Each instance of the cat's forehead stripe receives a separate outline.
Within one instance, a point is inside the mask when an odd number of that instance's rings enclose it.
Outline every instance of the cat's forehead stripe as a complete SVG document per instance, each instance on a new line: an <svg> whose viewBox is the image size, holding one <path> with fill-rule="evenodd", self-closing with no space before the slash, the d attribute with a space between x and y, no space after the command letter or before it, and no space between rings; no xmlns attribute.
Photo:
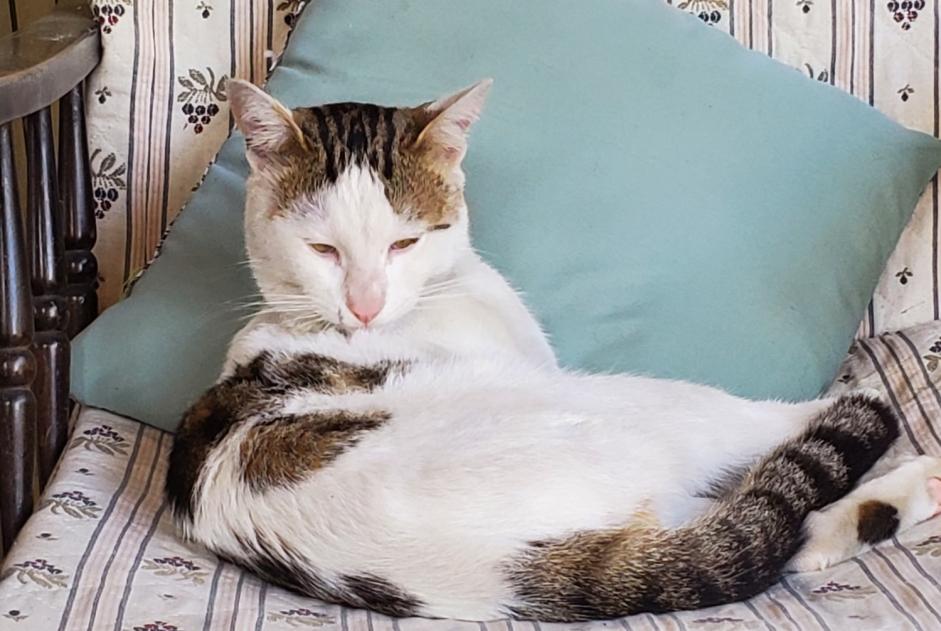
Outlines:
<svg viewBox="0 0 941 631"><path fill-rule="evenodd" d="M338 176L335 154L333 138L328 125L324 111L319 108L314 108L310 110L316 119L318 135L321 146L325 153L325 175L328 181L335 182Z"/></svg>
<svg viewBox="0 0 941 631"><path fill-rule="evenodd" d="M398 134L394 119L394 110L385 107L383 112L384 132L384 139L382 157L382 170L383 176L387 179L392 179L394 172L394 149Z"/></svg>
<svg viewBox="0 0 941 631"><path fill-rule="evenodd" d="M353 166L368 168L382 184L388 200L395 213L435 225L452 221L462 201L460 185L451 185L434 167L415 152L409 150L427 118L421 110L356 103L337 103L294 110L295 120L308 140L313 152L296 153L289 169L282 174L278 193L283 207L289 206L293 200L315 192L327 185L335 185L340 177Z"/></svg>
<svg viewBox="0 0 941 631"><path fill-rule="evenodd" d="M352 165L368 165L388 180L394 176L395 155L405 122L396 120L396 109L369 104L339 103L306 109L315 120L315 129L305 129L323 150L323 175L328 182L335 183L340 173Z"/></svg>

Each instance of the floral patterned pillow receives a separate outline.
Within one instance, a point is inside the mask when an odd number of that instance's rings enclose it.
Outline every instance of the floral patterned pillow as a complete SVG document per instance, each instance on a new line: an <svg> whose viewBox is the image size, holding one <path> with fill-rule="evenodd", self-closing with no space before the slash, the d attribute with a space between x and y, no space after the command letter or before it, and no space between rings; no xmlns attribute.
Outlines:
<svg viewBox="0 0 941 631"><path fill-rule="evenodd" d="M257 1L249 0L93 0L92 11L101 31L103 54L101 63L86 85L86 104L94 196L99 229L96 250L101 275L100 300L103 309L121 297L126 284L142 270L154 255L165 231L191 194L231 128L224 80L234 76L262 84L284 47L290 31L306 0Z"/></svg>

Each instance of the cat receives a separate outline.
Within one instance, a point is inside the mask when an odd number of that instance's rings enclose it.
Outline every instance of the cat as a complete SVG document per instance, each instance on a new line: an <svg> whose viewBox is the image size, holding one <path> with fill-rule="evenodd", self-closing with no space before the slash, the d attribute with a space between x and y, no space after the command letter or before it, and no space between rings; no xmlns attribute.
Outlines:
<svg viewBox="0 0 941 631"><path fill-rule="evenodd" d="M271 581L310 596L393 615L485 620L506 617L569 622L702 607L749 598L773 584L785 569L825 566L936 512L941 502L938 460L923 457L853 490L899 435L895 414L877 397L862 392L798 403L744 400L708 386L633 376L576 374L559 368L546 336L515 290L470 245L462 166L471 125L479 118L490 80L414 108L345 103L291 110L249 83L230 80L227 89L233 115L245 138L249 173L245 214L246 248L265 306L234 338L219 380L185 414L174 441L165 489L181 535Z"/></svg>

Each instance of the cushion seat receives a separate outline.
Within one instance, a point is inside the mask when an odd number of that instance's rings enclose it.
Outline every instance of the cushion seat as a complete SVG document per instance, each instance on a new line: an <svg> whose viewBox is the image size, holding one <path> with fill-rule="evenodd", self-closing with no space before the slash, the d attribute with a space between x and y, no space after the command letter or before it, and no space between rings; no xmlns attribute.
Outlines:
<svg viewBox="0 0 941 631"><path fill-rule="evenodd" d="M439 620L395 620L369 612L329 605L277 588L176 538L162 493L172 434L99 409L83 408L78 414L72 437L53 478L0 570L0 631L94 629L146 631L322 629L362 630L395 629L451 630L578 629L874 629L941 628L941 518L935 518L866 553L823 572L788 576L771 590L745 603L659 616L640 615L613 622L555 626L503 620L485 624ZM885 392L906 425L898 451L941 455L941 321L897 333L859 341L843 365L831 393L867 386Z"/></svg>

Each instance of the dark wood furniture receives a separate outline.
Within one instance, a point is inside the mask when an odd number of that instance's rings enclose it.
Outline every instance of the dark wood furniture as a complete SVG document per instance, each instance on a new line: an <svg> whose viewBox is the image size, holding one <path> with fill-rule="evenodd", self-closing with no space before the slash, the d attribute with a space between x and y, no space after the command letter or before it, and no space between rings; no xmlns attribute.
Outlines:
<svg viewBox="0 0 941 631"><path fill-rule="evenodd" d="M100 59L99 33L85 3L61 2L53 13L0 40L0 282L0 558L9 549L18 531L31 512L34 494L47 481L68 437L69 340L97 315L97 266L92 250L95 240L95 221L84 118L83 83ZM13 136L18 121L22 122L26 144L26 164L14 165ZM20 209L16 168L27 169L26 209ZM53 110L59 112L58 149L54 141Z"/></svg>

